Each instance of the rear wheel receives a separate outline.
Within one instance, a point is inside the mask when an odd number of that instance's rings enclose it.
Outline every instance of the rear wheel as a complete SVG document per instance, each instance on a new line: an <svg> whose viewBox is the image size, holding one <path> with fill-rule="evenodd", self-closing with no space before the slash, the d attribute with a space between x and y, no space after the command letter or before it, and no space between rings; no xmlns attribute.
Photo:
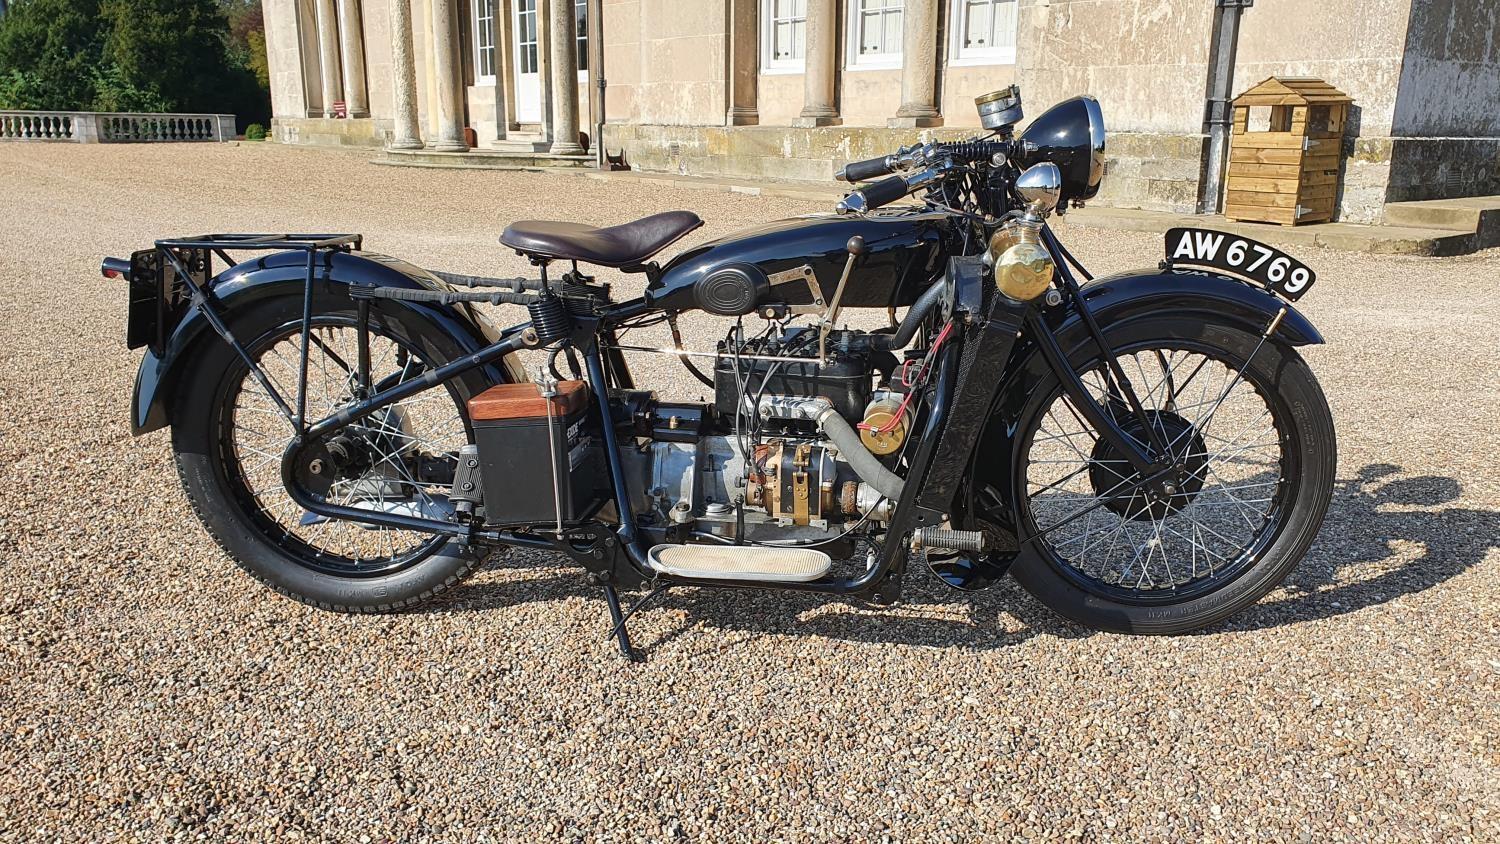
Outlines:
<svg viewBox="0 0 1500 844"><path fill-rule="evenodd" d="M209 533L240 566L274 590L324 609L352 612L396 611L456 585L482 561L449 537L317 517L294 503L281 483L281 456L293 432L290 424L241 359L226 344L210 338L196 366L179 387L172 420L174 450L183 486ZM340 431L313 455L303 473L303 486L323 501L346 506L437 519L452 517L446 497L458 449L472 439L462 403L485 386L473 377L429 389ZM352 304L347 301L318 309L309 336L307 411L310 420L319 419L355 401L358 334ZM370 321L371 384L377 391L412 379L463 354L456 344L439 332L422 332L420 322L376 315ZM234 331L287 403L295 403L301 340L300 297L269 302L235 320Z"/></svg>
<svg viewBox="0 0 1500 844"><path fill-rule="evenodd" d="M1014 481L1023 535L1040 535L1013 568L1019 581L1053 610L1094 628L1133 633L1179 633L1217 622L1255 602L1282 581L1310 547L1326 511L1336 467L1332 418L1318 383L1296 351L1234 327L1166 317L1108 332L1110 343L1145 412L1142 420L1108 385L1101 359L1074 363L1091 394L1136 442L1157 458L1180 465L1176 473L1140 487L1143 477L1086 423L1052 376L1033 393L1020 430Z"/></svg>

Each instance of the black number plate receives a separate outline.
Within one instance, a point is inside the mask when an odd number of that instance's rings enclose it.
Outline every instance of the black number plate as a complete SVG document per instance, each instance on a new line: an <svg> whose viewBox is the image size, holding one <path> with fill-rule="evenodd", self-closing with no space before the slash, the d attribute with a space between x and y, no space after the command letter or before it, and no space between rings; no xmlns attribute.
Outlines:
<svg viewBox="0 0 1500 844"><path fill-rule="evenodd" d="M1189 228L1171 228L1166 235L1166 257L1174 265L1208 267L1252 280L1293 301L1298 299L1315 283L1315 273L1303 263L1279 250L1242 236L1209 230Z"/></svg>

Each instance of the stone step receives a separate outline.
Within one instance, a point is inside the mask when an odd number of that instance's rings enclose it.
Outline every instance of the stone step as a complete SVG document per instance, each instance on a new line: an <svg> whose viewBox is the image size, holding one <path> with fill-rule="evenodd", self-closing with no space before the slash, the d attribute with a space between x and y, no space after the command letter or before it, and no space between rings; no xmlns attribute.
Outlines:
<svg viewBox="0 0 1500 844"><path fill-rule="evenodd" d="M427 149L417 150L401 150L387 149L371 163L382 165L439 168L511 170L575 170L593 168L595 164L593 155L556 155L533 151L506 151L487 149L474 149L464 152L444 152Z"/></svg>
<svg viewBox="0 0 1500 844"><path fill-rule="evenodd" d="M1090 206L1069 212L1060 225L1078 225L1094 228L1161 233L1178 226L1212 229L1237 234L1267 243L1303 247L1318 247L1383 254L1408 254L1424 256L1444 256L1469 253L1477 249L1474 233L1441 228L1387 225L1375 226L1344 223L1324 223L1292 227L1261 223L1231 221L1219 215L1189 215L1140 210Z"/></svg>
<svg viewBox="0 0 1500 844"><path fill-rule="evenodd" d="M542 133L510 132L505 139L497 139L486 142L480 149L508 152L523 152L527 153L546 152L549 145Z"/></svg>
<svg viewBox="0 0 1500 844"><path fill-rule="evenodd" d="M1500 195L1388 203L1385 207L1385 220L1388 225L1424 227L1465 232L1476 235L1476 249L1500 245Z"/></svg>

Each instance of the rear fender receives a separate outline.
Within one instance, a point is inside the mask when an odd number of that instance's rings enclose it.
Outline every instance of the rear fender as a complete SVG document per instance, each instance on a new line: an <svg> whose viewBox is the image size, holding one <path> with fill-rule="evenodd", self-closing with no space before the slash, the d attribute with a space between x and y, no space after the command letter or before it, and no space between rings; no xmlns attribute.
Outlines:
<svg viewBox="0 0 1500 844"><path fill-rule="evenodd" d="M1081 288L1084 301L1103 332L1139 319L1169 316L1227 322L1250 333L1261 335L1282 308L1287 309L1271 340L1295 346L1323 344L1323 337L1304 315L1262 288L1229 277L1195 270L1144 270L1096 279ZM970 511L1009 528L1014 524L1014 503L1009 481L1017 435L1026 403L1051 372L1032 337L1021 337L1013 349L971 467ZM1075 366L1085 363L1098 351L1080 315L1072 308L1046 317L1061 347Z"/></svg>
<svg viewBox="0 0 1500 844"><path fill-rule="evenodd" d="M148 347L139 368L132 402L131 431L136 436L165 427L177 385L203 343L223 342L201 311L194 308L178 323L159 354ZM213 298L232 333L237 312L271 298L303 295L308 260L304 252L282 252L243 262L216 276L209 284ZM448 291L451 287L420 268L400 260L373 253L326 251L318 252L319 265L314 269L315 291L320 297L346 295L349 287L356 283L406 288ZM380 299L377 307L387 315L395 313L423 324L426 330L445 333L466 352L475 352L499 339L501 331L467 304L444 305ZM483 370L490 383L507 383L525 378L515 354Z"/></svg>

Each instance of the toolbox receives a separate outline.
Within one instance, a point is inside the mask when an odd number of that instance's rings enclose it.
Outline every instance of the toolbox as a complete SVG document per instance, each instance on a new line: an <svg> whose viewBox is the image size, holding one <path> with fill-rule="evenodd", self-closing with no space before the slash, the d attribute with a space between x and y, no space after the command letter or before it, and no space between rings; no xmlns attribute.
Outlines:
<svg viewBox="0 0 1500 844"><path fill-rule="evenodd" d="M604 484L600 447L586 431L590 392L584 380L559 381L556 395L545 399L534 383L495 385L468 402L480 462L486 522L500 525L580 521L596 500L596 490Z"/></svg>

